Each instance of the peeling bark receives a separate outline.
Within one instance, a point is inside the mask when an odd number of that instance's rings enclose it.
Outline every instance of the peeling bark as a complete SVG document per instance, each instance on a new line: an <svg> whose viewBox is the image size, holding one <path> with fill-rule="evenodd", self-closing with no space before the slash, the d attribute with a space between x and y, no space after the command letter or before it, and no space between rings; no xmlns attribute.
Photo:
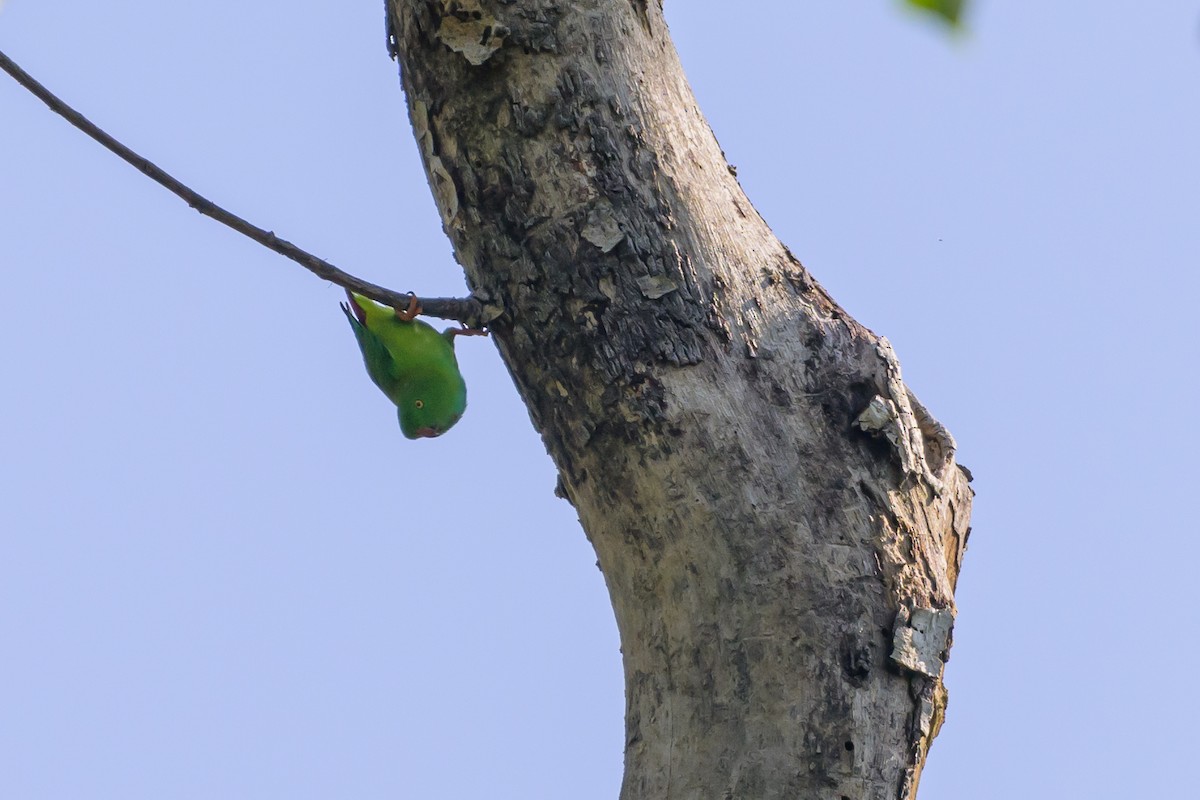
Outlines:
<svg viewBox="0 0 1200 800"><path fill-rule="evenodd" d="M626 681L626 771L621 800L680 798L914 798L921 768L946 708L942 678L954 613L953 592L967 539L971 497L967 474L954 463L954 440L905 387L891 345L847 316L772 233L740 189L686 82L657 3L616 0L388 0L389 45L398 57L413 126L440 214L473 293L484 304L497 346L560 473L559 492L575 506L604 573L619 626Z"/></svg>

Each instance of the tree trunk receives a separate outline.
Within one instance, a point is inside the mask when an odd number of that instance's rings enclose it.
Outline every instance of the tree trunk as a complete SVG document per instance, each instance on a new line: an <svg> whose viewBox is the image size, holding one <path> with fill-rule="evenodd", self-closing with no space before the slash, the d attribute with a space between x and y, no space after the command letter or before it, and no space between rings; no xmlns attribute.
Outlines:
<svg viewBox="0 0 1200 800"><path fill-rule="evenodd" d="M946 705L942 676L954 613L953 590L966 543L971 499L967 473L954 463L954 441L905 387L889 344L847 316L771 232L740 189L684 78L658 4L629 0L388 0L390 42L398 56L411 119L443 222L475 295L482 300L500 352L561 475L559 493L575 505L608 584L621 637L627 699L624 800L680 798L910 798ZM503 454L484 455L503 469Z"/></svg>

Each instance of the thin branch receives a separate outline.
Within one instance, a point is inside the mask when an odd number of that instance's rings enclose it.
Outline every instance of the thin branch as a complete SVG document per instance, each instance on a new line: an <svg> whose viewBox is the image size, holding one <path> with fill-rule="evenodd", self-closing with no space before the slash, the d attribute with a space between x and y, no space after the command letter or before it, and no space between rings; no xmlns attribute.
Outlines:
<svg viewBox="0 0 1200 800"><path fill-rule="evenodd" d="M408 305L410 295L389 290L351 275L322 259L228 211L202 196L151 162L112 137L52 93L0 51L0 68L42 101L53 111L150 178L178 196L199 213L214 219L277 253L294 261L325 280L390 306L403 308ZM483 306L473 297L462 298L418 298L424 315L459 321L473 327L479 325Z"/></svg>

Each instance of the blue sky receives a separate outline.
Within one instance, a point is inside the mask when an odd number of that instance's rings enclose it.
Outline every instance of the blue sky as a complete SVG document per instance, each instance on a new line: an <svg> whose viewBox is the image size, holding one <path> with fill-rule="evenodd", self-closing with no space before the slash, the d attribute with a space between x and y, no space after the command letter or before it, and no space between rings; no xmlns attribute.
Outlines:
<svg viewBox="0 0 1200 800"><path fill-rule="evenodd" d="M333 287L197 214L68 126L8 79L0 80L0 256L6 301L0 323L0 638L0 796L7 798L615 798L620 779L623 700L617 637L601 576L570 506L553 497L554 471L489 340L460 340L471 408L453 433L432 442L403 440L386 400L368 383ZM890 3L761 2L731 16L730 3L673 1L667 17L699 101L752 200L784 241L854 316L895 343L910 385L954 434L979 491L948 677L951 707L924 777L921 800L1186 796L1194 791L1197 533L1190 497L1197 455L1195 305L1200 283L1200 3L977 2L968 36L952 37ZM268 0L200 4L10 0L0 16L0 48L103 127L218 202L351 271L401 290L453 295L464 287L425 184L382 32L382 4Z"/></svg>

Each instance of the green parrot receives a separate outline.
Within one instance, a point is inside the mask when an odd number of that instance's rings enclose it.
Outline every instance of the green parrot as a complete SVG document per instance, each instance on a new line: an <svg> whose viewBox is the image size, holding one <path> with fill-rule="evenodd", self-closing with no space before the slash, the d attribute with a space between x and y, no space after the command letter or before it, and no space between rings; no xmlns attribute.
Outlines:
<svg viewBox="0 0 1200 800"><path fill-rule="evenodd" d="M454 350L454 337L458 335L486 335L485 331L471 329L451 328L439 334L431 325L414 318L422 312L414 295L407 310L402 311L381 305L347 290L349 302L341 305L357 339L370 378L397 407L400 426L404 436L410 439L440 436L460 419L466 408L466 386L459 369Z"/></svg>

